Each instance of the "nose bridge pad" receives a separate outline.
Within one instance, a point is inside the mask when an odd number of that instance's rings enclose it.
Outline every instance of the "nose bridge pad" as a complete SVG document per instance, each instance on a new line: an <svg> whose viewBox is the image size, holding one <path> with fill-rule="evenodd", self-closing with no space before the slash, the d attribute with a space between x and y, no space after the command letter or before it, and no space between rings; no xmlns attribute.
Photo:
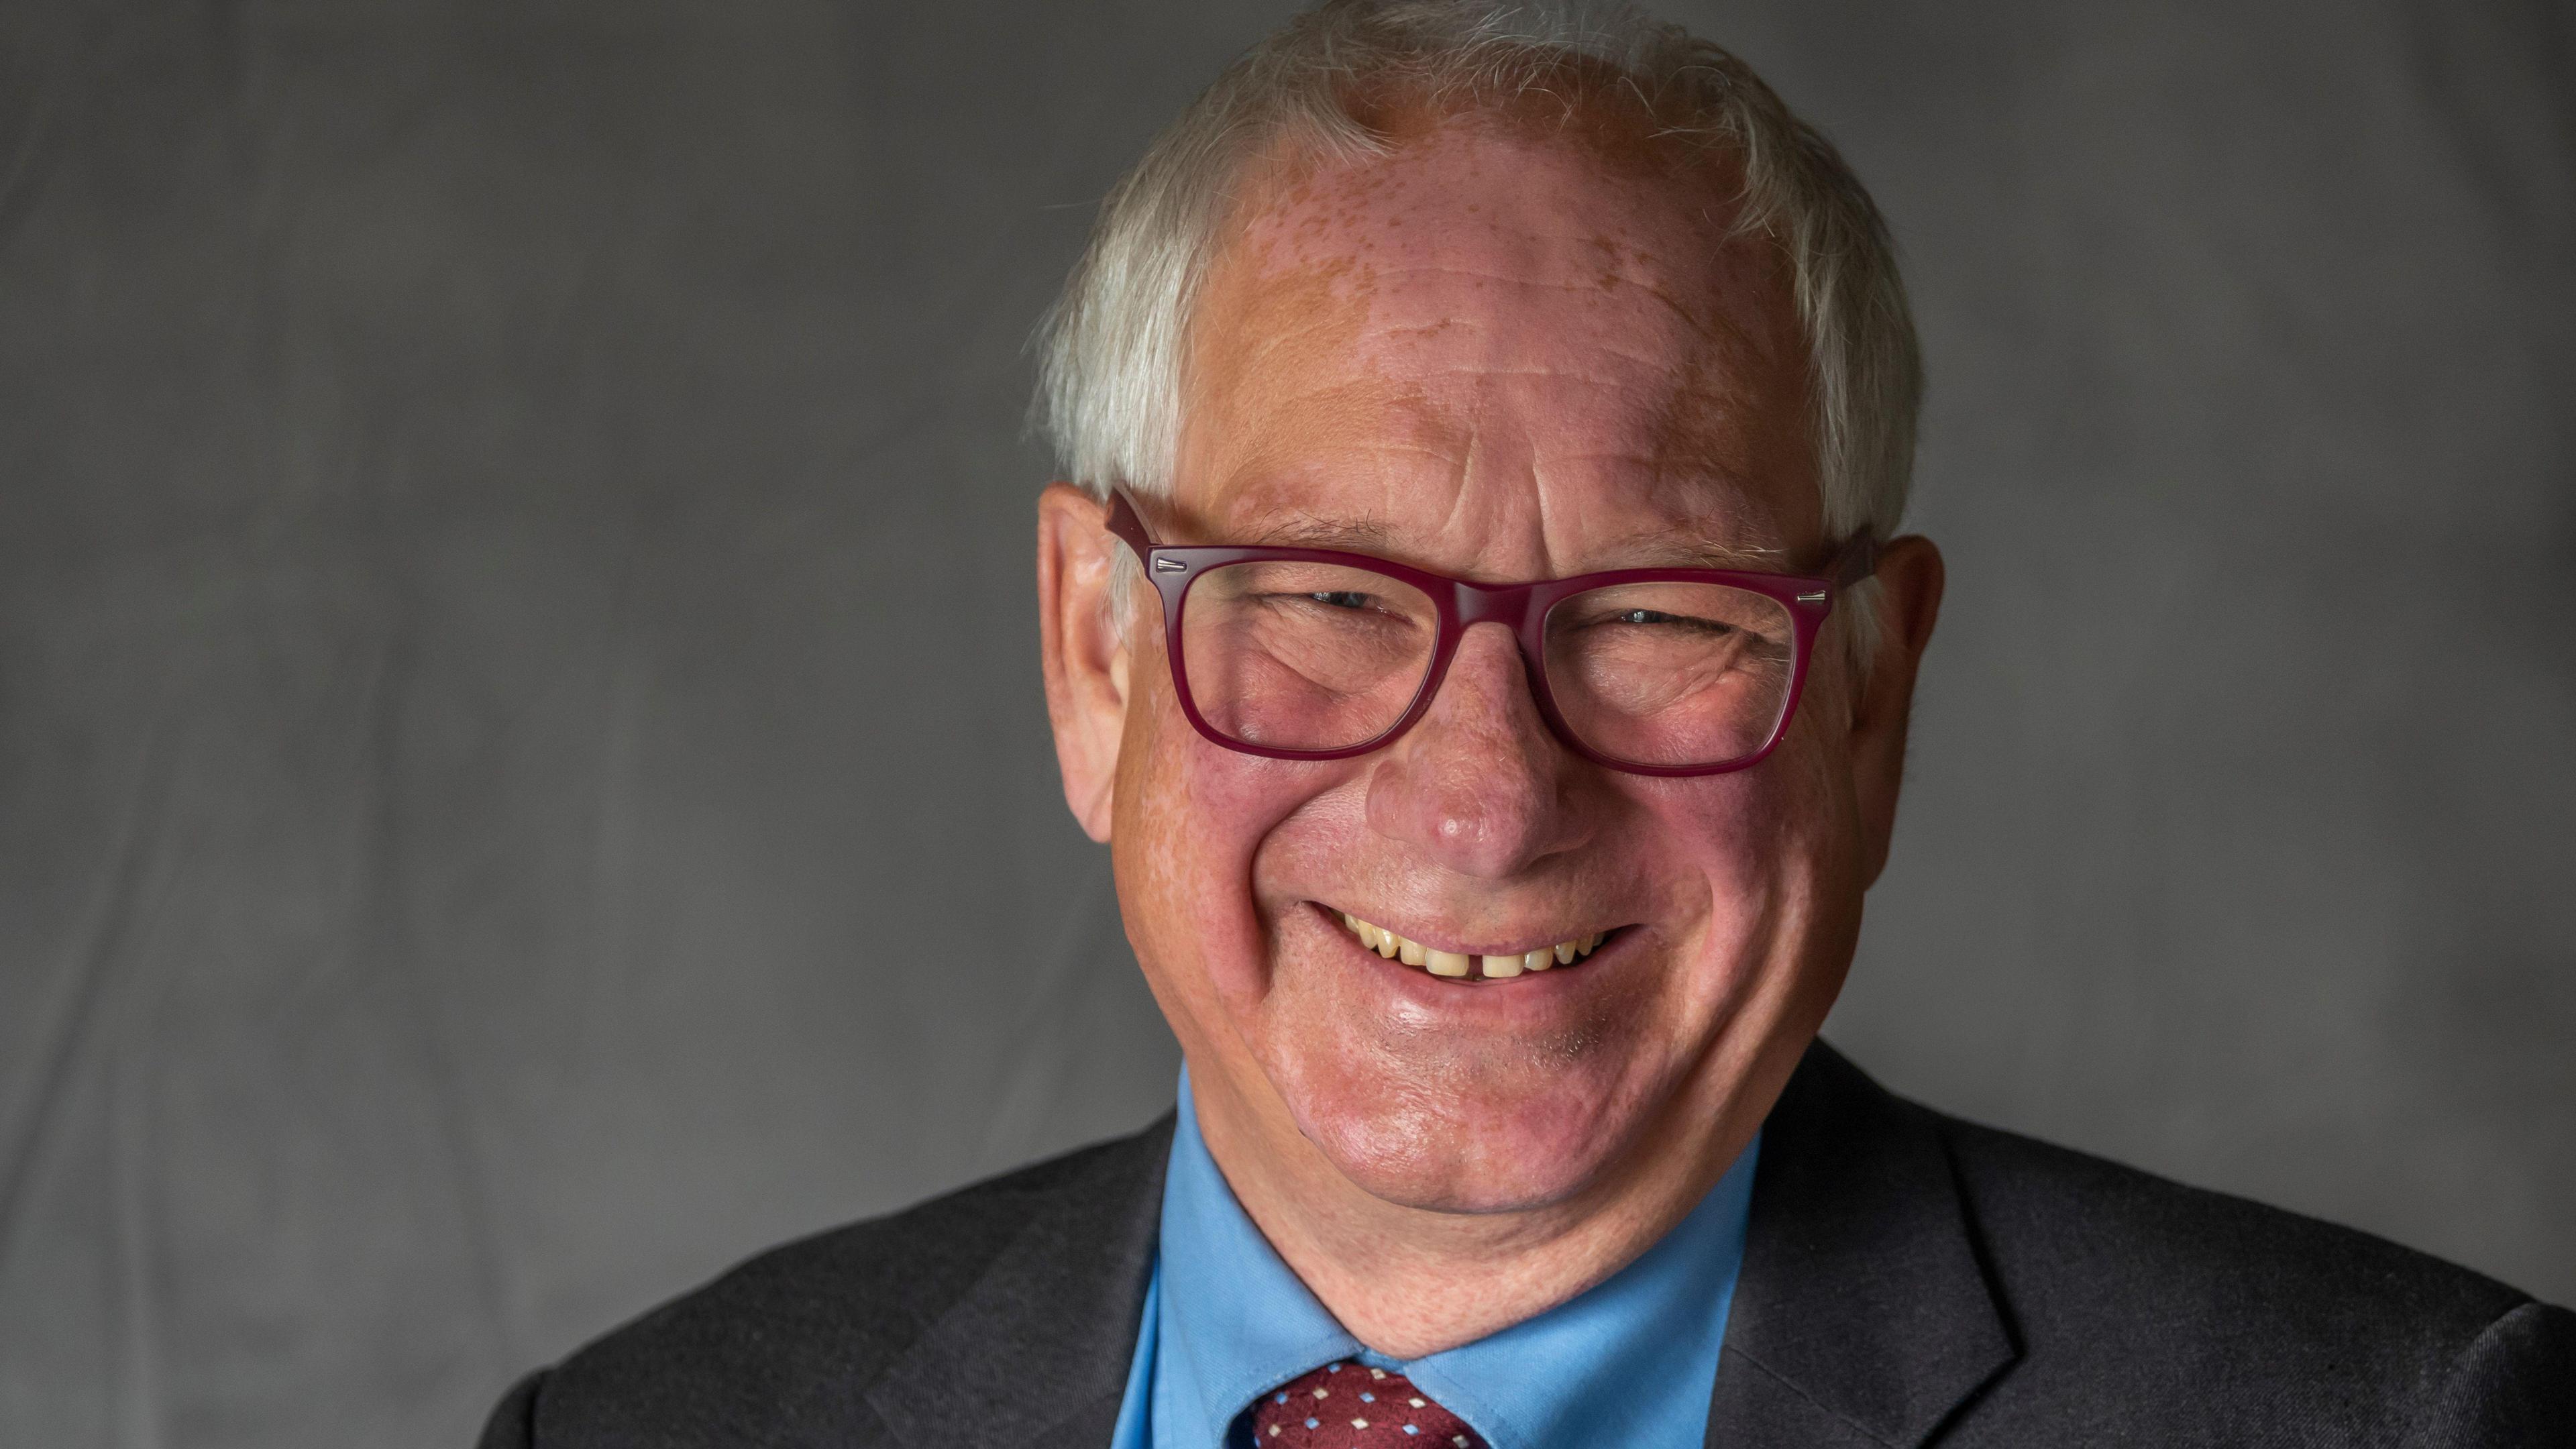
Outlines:
<svg viewBox="0 0 2576 1449"><path fill-rule="evenodd" d="M1512 640L1513 655L1521 665L1523 690L1532 705L1533 715L1544 727L1544 711L1537 707L1539 660L1529 656L1525 625L1534 590L1526 584L1489 589L1466 583L1459 588L1455 607L1460 623L1459 639L1439 687L1445 693L1448 682L1445 674L1454 673L1459 657L1465 655L1477 625L1498 624Z"/></svg>
<svg viewBox="0 0 2576 1449"><path fill-rule="evenodd" d="M1517 635L1531 601L1533 590L1527 585L1490 588L1468 584L1459 588L1456 609L1463 628L1485 622L1500 623Z"/></svg>

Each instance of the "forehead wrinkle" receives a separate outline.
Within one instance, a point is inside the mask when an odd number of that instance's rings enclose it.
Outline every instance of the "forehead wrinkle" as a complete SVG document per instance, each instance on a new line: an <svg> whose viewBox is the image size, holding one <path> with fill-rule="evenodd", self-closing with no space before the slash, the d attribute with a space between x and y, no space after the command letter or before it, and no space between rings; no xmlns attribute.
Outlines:
<svg viewBox="0 0 2576 1449"><path fill-rule="evenodd" d="M1233 264L1224 267L1239 294L1247 325L1236 330L1235 367L1248 372L1267 363L1282 349L1322 334L1339 334L1344 348L1368 335L1398 341L1432 337L1450 330L1507 338L1514 329L1500 328L1470 311L1421 322L1379 318L1387 305L1380 281L1426 276L1466 279L1524 291L1577 295L1630 291L1652 298L1658 310L1729 364L1750 361L1768 352L1755 330L1735 316L1731 288L1698 307L1687 305L1666 286L1631 272L1605 273L1596 281L1555 280L1435 262L1391 263L1372 261L1348 251L1281 260L1278 243L1236 245ZM1708 358L1676 370L1673 358L1653 359L1603 341L1595 344L1608 354L1648 372L1708 374ZM1460 365L1446 372L1485 371L1507 376L1509 370ZM1588 244L1617 255L1619 245L1595 236ZM1540 266L1560 264L1567 258L1545 258ZM1527 375L1567 375L1533 370Z"/></svg>
<svg viewBox="0 0 2576 1449"><path fill-rule="evenodd" d="M1702 342L1720 349L1754 347L1751 333L1725 314L1724 307L1696 308L1685 304L1662 285L1638 276L1614 275L1597 280L1550 280L1434 263L1406 265L1370 264L1371 279L1434 275L1474 279L1522 289L1581 295L1611 296L1621 289L1646 295ZM1447 320L1488 331L1475 318L1459 317ZM1409 330L1430 330L1446 323L1438 323ZM1311 266L1300 271L1321 271Z"/></svg>
<svg viewBox="0 0 2576 1449"><path fill-rule="evenodd" d="M1436 378L1466 375L1499 378L1527 377L1575 381L1608 389L1629 390L1633 384L1617 378L1602 376L1590 370L1577 367L1508 367L1469 363L1425 370L1422 375ZM1637 365L1643 370L1647 366L1640 360Z"/></svg>
<svg viewBox="0 0 2576 1449"><path fill-rule="evenodd" d="M1655 356L1609 339L1586 339L1584 344L1594 355L1588 362L1614 361L1667 385L1660 390L1670 394L1722 380L1732 382L1737 371L1752 358L1755 347L1744 334L1727 323L1724 335L1703 331L1699 338L1713 351L1686 351L1680 356ZM1635 381L1598 366L1517 367L1465 361L1419 370L1424 377L1471 375L1506 377L1520 376L1575 379L1607 388L1631 389ZM1363 335L1409 341L1457 330L1508 339L1516 329L1499 328L1472 317L1456 317L1428 323L1368 326Z"/></svg>
<svg viewBox="0 0 2576 1449"><path fill-rule="evenodd" d="M1659 400L1652 411L1638 420L1641 427L1650 428L1660 424L1663 401L1682 389L1681 384L1691 371L1638 356L1613 351L1608 356L1632 369L1634 374L1593 366L1501 366L1478 363L1463 363L1418 371L1425 380L1462 377L1504 379L1527 378L1566 382L1628 398L1653 398ZM1638 374L1645 378L1661 387L1641 383Z"/></svg>
<svg viewBox="0 0 2576 1449"><path fill-rule="evenodd" d="M1673 525L1635 530L1609 539L1586 551L1598 562L1583 573L1625 568L1692 567L1756 571L1777 565L1786 551L1772 545L1721 541L1726 523L1713 517L1691 517ZM1392 525L1374 518L1338 519L1297 508L1244 525L1230 542L1245 546L1310 548L1359 553L1409 562Z"/></svg>
<svg viewBox="0 0 2576 1449"><path fill-rule="evenodd" d="M1759 391L1747 393L1743 379L1695 366L1661 396L1646 423L1646 451L1669 468L1678 463L1693 471L1719 475L1749 497L1760 491L1751 470L1770 458L1765 474L1783 471L1808 479L1805 490L1812 496L1812 437L1806 424L1803 378L1791 379L1795 401L1791 408L1764 408Z"/></svg>
<svg viewBox="0 0 2576 1449"><path fill-rule="evenodd" d="M1320 422L1338 442L1360 444L1367 456L1346 471L1371 475L1383 489L1421 487L1422 477L1390 477L1381 465L1404 456L1427 462L1441 479L1465 493L1485 409L1473 406L1464 412L1415 386L1389 396L1380 378L1365 375L1330 379L1273 400L1266 413L1305 412L1306 426L1277 429L1272 444L1255 450L1225 490L1237 498L1301 469L1298 458L1314 459L1314 427ZM1669 399L1629 420L1627 439L1605 440L1600 447L1534 451L1523 463L1539 490L1543 529L1556 489L1546 486L1553 476L1622 474L1654 480L1657 490L1722 491L1750 495L1752 480L1743 459L1702 434L1678 449L1683 435L1700 434L1702 429L1673 426L1676 413L1703 412L1719 400L1697 399L1698 409ZM1492 369L1464 366L1442 371L1480 376L1528 376L1579 381L1610 393L1628 393L1634 384L1552 369ZM1453 499L1452 510L1468 504L1463 496Z"/></svg>
<svg viewBox="0 0 2576 1449"><path fill-rule="evenodd" d="M1571 468L1597 473L1616 471L1642 475L1660 485L1710 492L1746 493L1749 479L1727 459L1693 458L1682 464L1666 454L1653 451L1630 452L1614 449L1535 454L1530 461L1533 474L1543 483Z"/></svg>
<svg viewBox="0 0 2576 1449"><path fill-rule="evenodd" d="M1336 442L1363 441L1373 453L1412 452L1454 463L1457 458L1422 439L1461 439L1472 429L1449 407L1417 384L1390 385L1390 380L1371 373L1320 379L1261 398L1244 421L1252 434L1286 435L1255 450L1264 459L1284 448L1307 452L1319 435ZM1280 426L1283 416L1291 426Z"/></svg>
<svg viewBox="0 0 2576 1449"><path fill-rule="evenodd" d="M1322 315L1301 309L1288 324L1277 326L1245 326L1235 334L1241 341L1219 354L1232 353L1226 359L1235 373L1258 373L1266 361L1280 349L1306 342L1317 335L1349 331L1352 319L1346 316ZM1255 303L1251 317L1259 318L1272 308Z"/></svg>

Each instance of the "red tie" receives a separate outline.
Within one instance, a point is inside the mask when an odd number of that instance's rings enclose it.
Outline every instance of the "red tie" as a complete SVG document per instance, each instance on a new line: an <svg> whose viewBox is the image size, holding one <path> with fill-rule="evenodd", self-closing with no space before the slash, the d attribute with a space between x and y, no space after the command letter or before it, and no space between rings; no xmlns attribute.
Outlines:
<svg viewBox="0 0 2576 1449"><path fill-rule="evenodd" d="M1488 1449L1483 1437L1417 1388L1402 1374L1345 1361L1327 1364L1261 1397L1252 1407L1254 1438L1260 1449L1439 1449Z"/></svg>

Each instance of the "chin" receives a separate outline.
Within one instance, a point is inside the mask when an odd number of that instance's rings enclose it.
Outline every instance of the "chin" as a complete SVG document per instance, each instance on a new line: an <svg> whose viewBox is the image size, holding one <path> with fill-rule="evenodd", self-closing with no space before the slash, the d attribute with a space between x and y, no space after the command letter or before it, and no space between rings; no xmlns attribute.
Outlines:
<svg viewBox="0 0 2576 1449"><path fill-rule="evenodd" d="M1274 1075L1300 1131L1345 1178L1376 1199L1407 1208L1465 1214L1529 1211L1574 1199L1607 1176L1643 1127L1645 1096L1601 1084L1583 1061L1420 1060L1376 1064L1376 1071L1333 1060Z"/></svg>

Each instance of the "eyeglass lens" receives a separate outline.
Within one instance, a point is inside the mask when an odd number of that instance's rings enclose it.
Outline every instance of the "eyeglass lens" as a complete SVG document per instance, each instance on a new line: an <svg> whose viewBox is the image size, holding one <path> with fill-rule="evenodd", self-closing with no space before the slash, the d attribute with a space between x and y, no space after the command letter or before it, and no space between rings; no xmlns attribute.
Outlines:
<svg viewBox="0 0 2576 1449"><path fill-rule="evenodd" d="M1190 696L1211 729L1238 743L1295 751L1332 751L1366 744L1397 724L1418 693L1436 655L1440 613L1427 594L1398 578L1346 565L1266 560L1223 565L1195 579L1182 604L1179 638ZM1560 717L1577 739L1599 755L1636 764L1687 767L1728 763L1751 756L1768 743L1785 707L1795 662L1795 627L1788 608L1766 595L1703 581L1617 584L1558 601L1545 618L1545 672Z"/></svg>

